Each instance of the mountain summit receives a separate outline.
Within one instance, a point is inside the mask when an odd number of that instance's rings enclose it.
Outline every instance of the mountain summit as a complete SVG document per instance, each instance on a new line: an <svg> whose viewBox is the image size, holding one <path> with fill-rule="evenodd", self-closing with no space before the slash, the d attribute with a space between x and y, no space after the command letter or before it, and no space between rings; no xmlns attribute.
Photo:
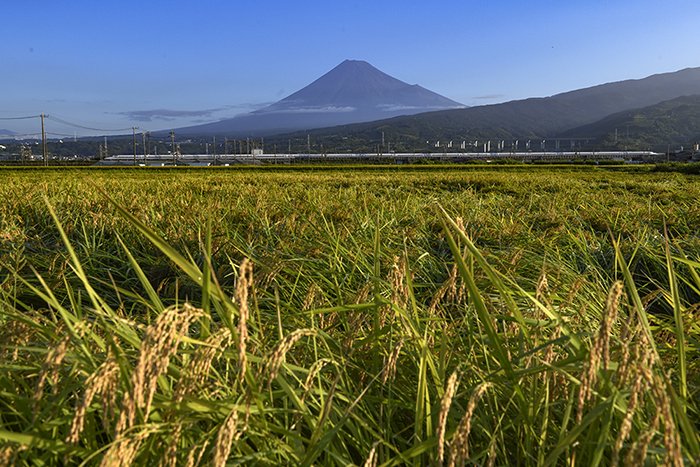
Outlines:
<svg viewBox="0 0 700 467"><path fill-rule="evenodd" d="M305 130L345 124L371 121L403 115L410 115L430 111L463 108L463 105L417 85L410 85L384 73L365 61L355 60L346 60L304 88L267 107L243 115L213 123L178 129L177 133L183 135L220 135L233 136L262 135L299 130Z"/></svg>
<svg viewBox="0 0 700 467"><path fill-rule="evenodd" d="M371 113L400 111L406 114L442 109L463 107L464 106L418 85L411 85L390 76L374 67L365 61L353 60L346 60L303 89L256 113L281 112L335 111L340 112L358 111Z"/></svg>

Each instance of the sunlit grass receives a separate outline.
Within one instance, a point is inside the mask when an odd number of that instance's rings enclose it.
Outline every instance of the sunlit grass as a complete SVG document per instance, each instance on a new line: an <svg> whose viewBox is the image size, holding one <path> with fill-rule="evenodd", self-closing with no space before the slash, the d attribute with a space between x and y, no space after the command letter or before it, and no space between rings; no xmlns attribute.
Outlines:
<svg viewBox="0 0 700 467"><path fill-rule="evenodd" d="M700 460L698 429L700 278L700 181L680 174L610 172L593 168L517 170L400 170L375 168L371 170L243 171L0 171L0 299L0 462L202 465L232 463L327 465L407 465L446 464L536 465L691 464Z"/></svg>

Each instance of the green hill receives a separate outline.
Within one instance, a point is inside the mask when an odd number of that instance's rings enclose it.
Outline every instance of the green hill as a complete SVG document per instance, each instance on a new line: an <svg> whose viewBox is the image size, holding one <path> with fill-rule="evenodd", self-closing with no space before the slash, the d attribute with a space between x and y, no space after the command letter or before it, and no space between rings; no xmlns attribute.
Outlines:
<svg viewBox="0 0 700 467"><path fill-rule="evenodd" d="M569 137L590 137L599 145L609 147L616 147L622 149L651 149L664 150L669 145L676 147L680 145L690 146L700 141L700 95L693 95L681 97L643 108L616 113L591 124L582 126L563 132L560 136Z"/></svg>

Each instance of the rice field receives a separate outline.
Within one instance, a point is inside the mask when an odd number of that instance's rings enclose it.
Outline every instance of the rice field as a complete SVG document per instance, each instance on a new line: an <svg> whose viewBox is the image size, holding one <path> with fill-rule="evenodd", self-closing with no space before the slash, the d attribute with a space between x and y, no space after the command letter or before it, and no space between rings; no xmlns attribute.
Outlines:
<svg viewBox="0 0 700 467"><path fill-rule="evenodd" d="M1 169L0 181L0 465L450 465L694 465L700 462L700 180L696 175L653 172L645 168L488 166L334 167L220 169Z"/></svg>

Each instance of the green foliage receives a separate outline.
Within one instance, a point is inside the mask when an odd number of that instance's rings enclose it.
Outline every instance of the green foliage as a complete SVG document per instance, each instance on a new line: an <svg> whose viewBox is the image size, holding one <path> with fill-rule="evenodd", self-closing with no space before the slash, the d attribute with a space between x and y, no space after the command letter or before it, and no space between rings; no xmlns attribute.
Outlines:
<svg viewBox="0 0 700 467"><path fill-rule="evenodd" d="M623 150L654 150L666 153L669 144L674 151L680 145L684 145L688 149L700 141L700 95L680 97L643 108L625 111L613 114L596 122L566 131L561 136L576 137L591 137L599 147L605 147Z"/></svg>
<svg viewBox="0 0 700 467"><path fill-rule="evenodd" d="M0 314L0 461L27 464L97 463L184 464L239 463L325 465L429 465L443 452L445 463L530 465L699 462L698 434L700 259L700 184L693 176L589 167L411 167L208 170L0 170Z"/></svg>

